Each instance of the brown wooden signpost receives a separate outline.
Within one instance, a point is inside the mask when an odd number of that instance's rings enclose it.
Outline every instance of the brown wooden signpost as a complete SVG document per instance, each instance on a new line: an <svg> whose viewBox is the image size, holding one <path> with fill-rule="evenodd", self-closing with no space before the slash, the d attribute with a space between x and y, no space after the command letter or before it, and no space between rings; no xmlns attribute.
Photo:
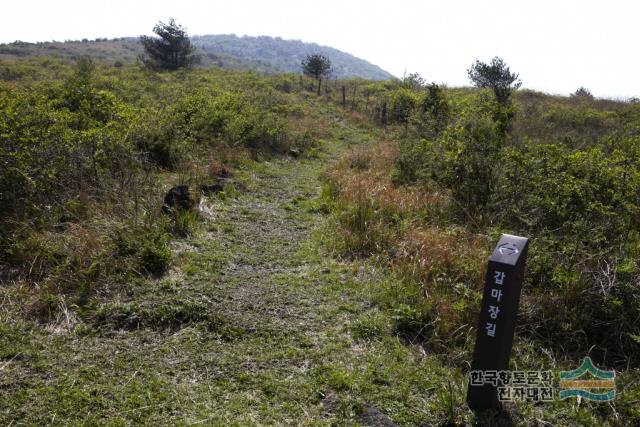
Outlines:
<svg viewBox="0 0 640 427"><path fill-rule="evenodd" d="M469 407L475 410L481 410L499 407L497 384L497 377L500 371L508 371L510 358L523 279L529 239L505 234L500 239L489 260L485 282L485 286L478 326L467 397ZM490 378L487 382L487 373Z"/></svg>

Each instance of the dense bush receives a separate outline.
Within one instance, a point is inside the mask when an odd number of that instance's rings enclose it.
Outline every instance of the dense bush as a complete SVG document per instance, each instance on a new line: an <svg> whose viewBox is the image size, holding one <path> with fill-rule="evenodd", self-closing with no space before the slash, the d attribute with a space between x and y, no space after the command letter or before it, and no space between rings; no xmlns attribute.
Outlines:
<svg viewBox="0 0 640 427"><path fill-rule="evenodd" d="M182 236L189 234L195 220L187 214L170 218L161 217L162 190L168 177L189 176L206 167L206 159L229 157L229 150L248 150L254 153L286 152L291 144L301 145L309 142L290 130L290 122L297 114L289 95L275 89L282 79L261 77L254 74L211 70L182 71L168 74L145 71L133 66L114 67L97 64L86 58L81 58L72 66L50 59L2 64L0 87L0 278L40 284L43 296L60 293L79 296L85 301L95 288L109 286L132 275L161 275L168 267L172 257L168 247L169 233Z"/></svg>
<svg viewBox="0 0 640 427"><path fill-rule="evenodd" d="M389 118L392 123L407 123L417 103L416 97L413 92L407 89L401 88L390 93L389 98Z"/></svg>
<svg viewBox="0 0 640 427"><path fill-rule="evenodd" d="M583 352L593 345L609 351L608 362L634 359L638 346L637 336L640 331L635 320L640 318L637 263L640 202L640 154L637 136L603 136L588 145L576 146L570 139L541 143L527 138L517 141L505 132L505 126L494 105L481 103L472 106L458 116L443 132L428 140L406 140L402 142L396 170L396 181L400 183L419 183L448 189L456 203L458 214L455 221L479 232L501 231L532 237L532 247L528 276L528 287L532 301L536 300L539 311L528 321L537 334L546 333L551 341L579 341L574 348ZM584 113L572 125L574 130L587 132L597 123L605 129L612 128L605 118L612 113L604 111L597 113L602 118L590 123L590 110L579 109L568 116ZM588 338L572 336L570 332L590 328ZM560 303L565 308L561 315L556 308Z"/></svg>
<svg viewBox="0 0 640 427"><path fill-rule="evenodd" d="M420 135L433 136L442 131L449 121L450 115L450 106L444 91L439 85L433 83L426 86L427 90L419 104L420 109L419 113L419 117L415 124L421 129Z"/></svg>
<svg viewBox="0 0 640 427"><path fill-rule="evenodd" d="M0 211L5 223L2 229L2 240L6 239L11 232L19 228L15 223L28 220L36 225L47 219L57 219L65 214L65 204L80 194L102 194L112 181L118 178L123 167L132 168L138 166L138 160L121 136L125 133L129 118L126 111L118 106L111 95L93 89L83 82L77 84L71 79L61 91L53 90L51 94L39 92L34 93L27 89L10 89L0 94L0 160L4 166L0 172L0 180L3 191L0 195Z"/></svg>
<svg viewBox="0 0 640 427"><path fill-rule="evenodd" d="M564 342L581 341L577 348L583 351L589 346L598 345L594 353L608 349L610 358L628 358L638 362L633 356L639 350L636 338L640 332L636 321L640 316L638 281L640 274L636 260L640 247L638 237L640 206L640 155L637 137L604 141L600 144L580 150L573 150L558 144L526 144L519 148L508 147L501 155L501 173L491 214L502 228L533 237L533 251L529 266L530 285L565 308L561 316L552 305L544 304L538 319L555 319L544 327L554 330L557 341L562 335ZM590 330L587 340L575 335L575 330Z"/></svg>
<svg viewBox="0 0 640 427"><path fill-rule="evenodd" d="M499 154L504 142L499 125L494 121L494 104L488 103L473 106L456 120L431 139L407 139L402 141L396 180L403 183L423 183L434 182L450 189L459 206L464 206L464 212L480 213L490 202L495 186Z"/></svg>

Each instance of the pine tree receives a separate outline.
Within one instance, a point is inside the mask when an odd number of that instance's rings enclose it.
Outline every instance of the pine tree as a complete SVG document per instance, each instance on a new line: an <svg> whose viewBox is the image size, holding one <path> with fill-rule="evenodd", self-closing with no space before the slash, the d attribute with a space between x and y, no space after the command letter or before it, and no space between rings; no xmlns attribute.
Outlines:
<svg viewBox="0 0 640 427"><path fill-rule="evenodd" d="M141 59L145 65L152 69L173 70L190 67L197 61L197 57L193 53L195 50L186 31L181 25L177 24L172 17L168 23L159 22L154 28L153 32L160 37L141 36L140 40L145 50L146 56L141 56Z"/></svg>

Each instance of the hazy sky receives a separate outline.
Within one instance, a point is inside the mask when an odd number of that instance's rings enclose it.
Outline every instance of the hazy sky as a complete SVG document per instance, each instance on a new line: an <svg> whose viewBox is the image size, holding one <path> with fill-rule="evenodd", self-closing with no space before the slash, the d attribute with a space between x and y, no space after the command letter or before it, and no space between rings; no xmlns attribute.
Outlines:
<svg viewBox="0 0 640 427"><path fill-rule="evenodd" d="M455 85L469 85L465 71L476 58L487 61L495 55L501 56L520 75L524 87L566 95L581 86L589 88L595 96L625 98L640 95L640 2L632 0L591 1L555 0L520 1L516 0L381 1L231 0L175 0L133 1L112 0L90 1L63 0L51 1L18 0L5 2L1 8L0 43L17 40L36 41L147 35L157 21L174 17L193 34L210 34L267 35L313 42L334 47L363 58L399 76L406 72L418 72L429 80Z"/></svg>

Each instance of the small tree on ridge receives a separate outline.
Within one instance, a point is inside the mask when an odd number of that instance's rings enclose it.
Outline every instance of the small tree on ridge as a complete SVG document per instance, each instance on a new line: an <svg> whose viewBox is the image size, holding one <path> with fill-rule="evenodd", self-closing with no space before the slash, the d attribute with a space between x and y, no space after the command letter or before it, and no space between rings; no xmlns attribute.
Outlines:
<svg viewBox="0 0 640 427"><path fill-rule="evenodd" d="M152 31L160 37L155 37L141 36L140 40L145 50L147 56L140 56L145 65L153 69L176 70L180 68L186 68L191 66L195 63L197 58L193 53L195 49L192 45L185 28L176 23L171 17L168 23L158 22Z"/></svg>
<svg viewBox="0 0 640 427"><path fill-rule="evenodd" d="M508 105L512 91L517 90L522 84L517 73L512 73L509 68L503 60L497 56L492 59L490 65L477 60L468 71L468 75L471 81L476 87L492 89L498 102L503 105Z"/></svg>
<svg viewBox="0 0 640 427"><path fill-rule="evenodd" d="M331 61L326 57L320 54L312 54L314 55L309 55L303 60L301 65L303 73L308 76L314 78L318 80L318 85L317 94L320 95L320 91L321 87L322 77L327 76L331 73Z"/></svg>
<svg viewBox="0 0 640 427"><path fill-rule="evenodd" d="M570 95L573 97L577 97L587 99L593 99L594 97L590 91L590 90L585 87L581 87L576 90L573 94Z"/></svg>

